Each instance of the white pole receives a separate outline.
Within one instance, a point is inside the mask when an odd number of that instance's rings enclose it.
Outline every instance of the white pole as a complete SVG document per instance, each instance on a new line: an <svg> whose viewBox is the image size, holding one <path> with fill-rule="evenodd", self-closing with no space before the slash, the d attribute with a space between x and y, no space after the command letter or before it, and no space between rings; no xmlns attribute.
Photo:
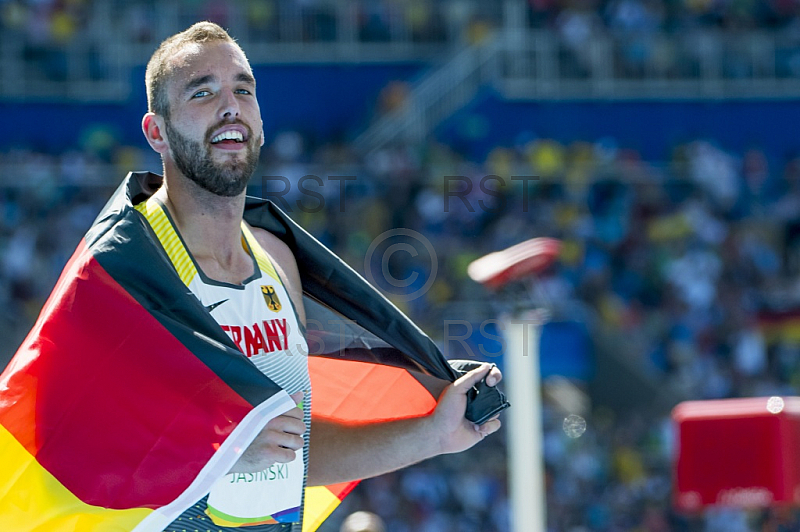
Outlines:
<svg viewBox="0 0 800 532"><path fill-rule="evenodd" d="M505 387L511 407L507 412L508 460L509 487L510 491L511 528L512 532L546 532L546 521L542 441L539 351L539 341L541 326L541 317L534 311L516 316L506 315L501 318L507 343L507 348L504 355L504 375Z"/></svg>

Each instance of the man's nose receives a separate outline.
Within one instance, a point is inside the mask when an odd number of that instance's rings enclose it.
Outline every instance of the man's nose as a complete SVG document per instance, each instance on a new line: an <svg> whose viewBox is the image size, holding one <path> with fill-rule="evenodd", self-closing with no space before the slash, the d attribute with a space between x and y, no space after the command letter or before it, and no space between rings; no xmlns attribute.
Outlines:
<svg viewBox="0 0 800 532"><path fill-rule="evenodd" d="M223 89L221 93L221 100L219 113L221 118L229 119L239 116L239 104L232 90L228 89Z"/></svg>

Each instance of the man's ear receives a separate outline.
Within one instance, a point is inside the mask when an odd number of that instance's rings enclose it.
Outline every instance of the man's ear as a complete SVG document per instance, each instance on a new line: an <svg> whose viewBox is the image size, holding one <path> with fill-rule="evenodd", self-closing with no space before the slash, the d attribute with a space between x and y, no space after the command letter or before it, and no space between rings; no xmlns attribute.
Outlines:
<svg viewBox="0 0 800 532"><path fill-rule="evenodd" d="M260 146L263 147L265 143L264 133L263 126L263 119L261 122L261 129L260 133L261 137L260 142Z"/></svg>
<svg viewBox="0 0 800 532"><path fill-rule="evenodd" d="M163 136L164 128L164 120L161 116L151 112L147 112L143 117L142 122L142 130L145 137L150 146L158 153L162 154L168 151L169 147L167 139Z"/></svg>

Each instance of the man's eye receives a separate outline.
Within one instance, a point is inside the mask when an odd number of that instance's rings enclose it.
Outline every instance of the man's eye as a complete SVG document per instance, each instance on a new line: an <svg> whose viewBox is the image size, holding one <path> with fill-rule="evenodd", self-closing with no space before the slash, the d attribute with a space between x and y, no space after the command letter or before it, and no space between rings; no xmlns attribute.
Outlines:
<svg viewBox="0 0 800 532"><path fill-rule="evenodd" d="M241 94L250 95L251 93L249 90L245 89L238 89L235 91L237 94Z"/></svg>
<svg viewBox="0 0 800 532"><path fill-rule="evenodd" d="M192 98L196 98L205 96L209 94L210 94L210 92L206 90L201 90L194 94L193 94Z"/></svg>

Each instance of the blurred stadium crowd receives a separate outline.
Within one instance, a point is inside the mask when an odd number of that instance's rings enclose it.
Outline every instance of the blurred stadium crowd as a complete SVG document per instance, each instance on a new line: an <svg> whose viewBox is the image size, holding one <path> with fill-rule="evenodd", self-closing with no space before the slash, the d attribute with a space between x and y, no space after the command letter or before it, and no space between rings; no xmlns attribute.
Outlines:
<svg viewBox="0 0 800 532"><path fill-rule="evenodd" d="M225 26L240 22L263 38L279 39L278 27L281 18L298 18L305 29L303 41L336 39L336 2L329 0L243 0L223 3L210 0L168 1L140 0L99 2L95 0L3 0L0 22L4 31L18 31L33 43L49 41L64 43L93 27L91 23L99 4L108 4L115 13L116 29L124 31L116 36L126 36L135 42L153 42L158 24L158 13L177 8L189 20L210 20ZM701 27L731 29L776 28L797 27L800 12L796 2L779 0L525 0L525 26L536 28L569 25L575 32L594 31L649 32L663 30L672 32ZM357 13L359 40L367 42L392 39L392 26L399 24L417 41L434 41L449 38L448 29L471 19L492 26L503 25L501 4L479 7L469 0L357 0L349 3Z"/></svg>
<svg viewBox="0 0 800 532"><path fill-rule="evenodd" d="M537 235L553 236L565 242L559 265L541 280L555 318L579 319L590 324L596 352L613 352L644 372L668 394L667 401L761 395L792 395L800 384L800 358L790 328L767 330L759 325L763 313L795 308L800 298L796 275L800 246L800 157L774 162L758 148L735 154L703 138L673 148L669 162L648 161L609 138L563 144L547 138L521 138L517 145L497 147L485 161L470 161L443 145L394 146L361 158L344 142L308 146L297 132L283 132L266 149L250 192L264 195L262 176L285 176L294 183L303 175L351 175L342 204L338 186L321 190L328 200L319 212L295 210L294 217L360 271L368 245L382 232L397 227L413 229L432 241L438 255L438 272L432 288L416 300L399 304L438 341L442 341L440 309L486 300L488 294L465 277L465 265L477 256ZM553 531L603 530L748 530L745 520L792 520L794 515L725 513L705 517L707 522L673 515L669 509L670 467L673 437L665 408L654 419L646 408L623 413L598 404L587 416L589 428L583 438L569 439L560 428L563 416L553 404L545 407L545 458L548 470L548 516ZM0 193L0 303L8 352L18 345L78 240L126 171L134 167L159 171L158 159L138 147L98 144L60 155L17 150L0 155L0 171L6 178ZM391 531L507 531L504 448L500 437L490 439L465 455L447 457L368 482L344 503L344 509L370 509L385 518ZM467 198L476 207L472 213L459 201L444 209L444 175L461 175L477 181ZM528 175L528 209L524 208L520 181L483 193L476 183L486 176ZM405 279L419 266L411 263L395 277ZM300 200L315 208L313 200L289 194L285 200ZM327 526L332 529L347 510L339 510Z"/></svg>
<svg viewBox="0 0 800 532"><path fill-rule="evenodd" d="M232 2L166 0L99 1L91 0L2 0L0 4L0 29L5 39L23 43L27 60L40 63L47 78L60 79L64 74L66 57L63 48L78 40L88 39L100 46L93 53L102 54L102 43L157 44L165 35L164 20L182 27L196 20L211 20L229 28L245 42L329 42L346 37L362 43L405 41L415 43L476 42L493 29L508 24L503 15L504 2L479 2L472 0L359 0L342 4L329 0L243 0ZM696 30L725 30L732 33L742 30L775 30L796 41L800 33L800 7L793 0L525 0L513 23L519 27L554 29L571 49L582 50L598 35L636 36L625 51L628 60L635 62L644 60L669 61L668 55L675 54L668 41L653 42L650 37L667 35L681 36Z"/></svg>

